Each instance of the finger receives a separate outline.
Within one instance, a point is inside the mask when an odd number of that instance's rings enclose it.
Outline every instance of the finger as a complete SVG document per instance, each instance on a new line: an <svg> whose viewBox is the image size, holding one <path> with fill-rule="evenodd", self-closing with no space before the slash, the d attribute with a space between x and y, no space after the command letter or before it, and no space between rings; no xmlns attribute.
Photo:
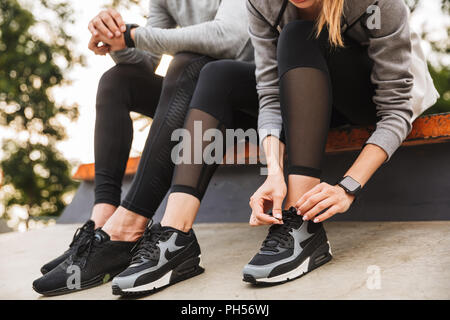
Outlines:
<svg viewBox="0 0 450 320"><path fill-rule="evenodd" d="M107 37L102 34L100 34L93 39L98 43L102 42L103 44L108 45L108 42L111 42L111 39Z"/></svg>
<svg viewBox="0 0 450 320"><path fill-rule="evenodd" d="M324 186L321 184L319 184L317 185L307 192L298 200L294 206L295 207L298 209L298 208L302 206L307 199L311 196L322 191ZM300 213L301 215L301 212Z"/></svg>
<svg viewBox="0 0 450 320"><path fill-rule="evenodd" d="M277 219L265 213L256 213L255 215L259 222L263 224L281 224L283 223L282 220Z"/></svg>
<svg viewBox="0 0 450 320"><path fill-rule="evenodd" d="M259 220L256 216L252 215L251 214L250 220L249 222L251 226L258 226L263 225L265 224L260 221Z"/></svg>
<svg viewBox="0 0 450 320"><path fill-rule="evenodd" d="M263 213L263 202L258 195L254 195L250 200L249 204L252 210L251 216L251 220L253 216L256 220L257 218L257 214L259 213Z"/></svg>
<svg viewBox="0 0 450 320"><path fill-rule="evenodd" d="M94 24L93 24L91 20L88 25L88 28L91 33L93 36L97 36L98 35L98 31L95 28Z"/></svg>
<svg viewBox="0 0 450 320"><path fill-rule="evenodd" d="M88 44L88 49L90 49L90 50L95 52L95 48L96 48L98 43L92 38L91 38Z"/></svg>
<svg viewBox="0 0 450 320"><path fill-rule="evenodd" d="M264 212L265 203L266 203L272 200L266 195L263 195L259 193L252 195L250 202L250 205L252 209L252 215L253 215L258 219L260 223L265 224L282 224L282 221L275 218L269 215Z"/></svg>
<svg viewBox="0 0 450 320"><path fill-rule="evenodd" d="M330 208L320 215L319 215L313 220L315 224L323 221L327 219L340 212L338 206L335 205L331 207Z"/></svg>
<svg viewBox="0 0 450 320"><path fill-rule="evenodd" d="M315 194L314 194L307 198L306 199L301 206L300 205L297 209L301 214L305 214L307 212L312 208L318 203L328 197L328 194L324 192L320 192Z"/></svg>
<svg viewBox="0 0 450 320"><path fill-rule="evenodd" d="M98 17L94 18L96 19L93 19L93 24L96 29L101 34L111 39L112 37L113 39L113 35L105 25L102 20Z"/></svg>
<svg viewBox="0 0 450 320"><path fill-rule="evenodd" d="M115 22L111 15L108 13L104 13L100 16L103 22L109 30L111 32L116 36L119 37L121 34L121 32Z"/></svg>
<svg viewBox="0 0 450 320"><path fill-rule="evenodd" d="M126 27L125 22L124 22L120 13L113 9L109 9L108 11L115 21L116 25L118 26L122 33L126 31Z"/></svg>
<svg viewBox="0 0 450 320"><path fill-rule="evenodd" d="M282 219L282 209L283 197L277 196L276 195L273 199L273 204L272 215L277 219Z"/></svg>
<svg viewBox="0 0 450 320"><path fill-rule="evenodd" d="M326 198L326 199L322 201L317 204L311 209L303 215L303 220L309 220L313 219L316 215L331 207L336 204L336 200L333 198Z"/></svg>
<svg viewBox="0 0 450 320"><path fill-rule="evenodd" d="M104 45L103 46L97 47L96 46L95 52L96 54L101 55L106 55L110 50L110 46Z"/></svg>

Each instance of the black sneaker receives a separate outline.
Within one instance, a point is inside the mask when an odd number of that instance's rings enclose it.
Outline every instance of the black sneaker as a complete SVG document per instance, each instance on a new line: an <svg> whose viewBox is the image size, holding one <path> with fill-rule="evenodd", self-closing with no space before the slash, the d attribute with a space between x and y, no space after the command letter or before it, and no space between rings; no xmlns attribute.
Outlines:
<svg viewBox="0 0 450 320"><path fill-rule="evenodd" d="M100 229L94 231L90 231L77 246L73 254L52 270L33 282L33 289L40 294L48 296L63 294L78 291L99 285L105 283L124 270L129 264L131 260L131 250L136 242L115 241L111 241L109 235Z"/></svg>
<svg viewBox="0 0 450 320"><path fill-rule="evenodd" d="M296 279L331 260L332 258L330 246L324 229L322 223L315 223L308 221L303 221L302 216L297 215L295 208L292 207L288 210L283 210L282 216L284 224L276 225L272 225L269 229L269 233L264 241L261 249L248 264L244 267L243 274L243 281L255 284L268 284L281 283Z"/></svg>
<svg viewBox="0 0 450 320"><path fill-rule="evenodd" d="M40 270L42 274L45 274L53 269L69 257L74 251L77 246L82 240L84 237L94 231L95 225L94 221L88 220L83 226L77 229L69 246L69 249L59 256L49 262L43 266L42 266Z"/></svg>
<svg viewBox="0 0 450 320"><path fill-rule="evenodd" d="M148 294L160 289L202 273L204 270L200 265L200 248L193 230L192 229L188 232L183 232L170 227L163 227L158 223L146 229L145 233L136 246L130 266L123 272L114 278L112 282L113 295L137 295Z"/></svg>

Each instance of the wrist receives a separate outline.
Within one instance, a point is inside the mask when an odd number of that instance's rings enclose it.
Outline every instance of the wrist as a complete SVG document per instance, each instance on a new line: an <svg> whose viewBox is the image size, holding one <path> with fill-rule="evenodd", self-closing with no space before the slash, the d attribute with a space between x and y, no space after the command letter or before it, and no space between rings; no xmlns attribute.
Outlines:
<svg viewBox="0 0 450 320"><path fill-rule="evenodd" d="M268 165L267 168L267 176L284 176L284 174L283 167L278 165Z"/></svg>
<svg viewBox="0 0 450 320"><path fill-rule="evenodd" d="M124 35L124 39L126 47L130 48L134 48L135 46L135 29L139 26L135 24L127 24L126 26L126 30L123 35Z"/></svg>

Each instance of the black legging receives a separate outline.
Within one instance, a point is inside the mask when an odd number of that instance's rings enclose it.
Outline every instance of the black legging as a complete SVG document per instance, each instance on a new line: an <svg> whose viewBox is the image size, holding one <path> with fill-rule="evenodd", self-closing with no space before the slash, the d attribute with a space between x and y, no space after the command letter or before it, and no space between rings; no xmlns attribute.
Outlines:
<svg viewBox="0 0 450 320"><path fill-rule="evenodd" d="M322 160L329 128L347 123L354 124L372 124L376 122L376 109L372 100L374 89L370 81L372 63L367 54L367 49L345 37L345 48L333 49L328 44L326 31L322 33L319 39L314 38L314 23L299 20L290 23L284 27L278 41L279 92L288 160L288 174L320 177ZM256 115L258 108L254 66L246 63L222 60L210 63L202 70L185 123L185 128L193 135L194 121L202 121L202 134L209 129L242 128L256 127ZM171 191L188 193L201 200L218 164L182 164L176 165ZM203 143L203 148L210 143Z"/></svg>
<svg viewBox="0 0 450 320"><path fill-rule="evenodd" d="M219 60L208 64L203 68L192 100L190 109L186 119L184 128L190 132L191 139L194 138L194 121L202 121L202 138L206 130L213 128L221 130L223 134L226 129L234 129L241 128L245 130L251 128L257 128L258 98L255 88L255 64L230 60ZM209 182L218 164L208 164L204 162L200 164L194 164L194 149L188 162L177 165L172 184L171 192L184 192L195 196L200 199L203 197ZM205 147L212 142L204 141L202 145L202 155ZM225 137L222 150L225 155ZM194 146L194 141L191 141L191 146Z"/></svg>
<svg viewBox="0 0 450 320"><path fill-rule="evenodd" d="M187 110L198 79L200 71L213 58L190 53L180 53L175 56L164 79L156 75L143 64L120 64L113 67L102 76L99 84L97 96L95 132L95 203L107 203L116 206L120 204L126 208L147 217L152 217L170 187L171 180L174 166L170 154L171 150L176 143L171 141L172 130L182 127ZM137 173L125 198L121 204L121 186L132 142L133 129L129 111L134 111L153 118L152 124L139 165Z"/></svg>

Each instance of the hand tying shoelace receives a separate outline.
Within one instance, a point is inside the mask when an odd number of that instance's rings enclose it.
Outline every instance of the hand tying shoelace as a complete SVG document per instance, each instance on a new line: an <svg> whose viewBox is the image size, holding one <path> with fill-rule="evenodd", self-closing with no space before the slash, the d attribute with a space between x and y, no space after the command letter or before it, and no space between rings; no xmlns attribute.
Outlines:
<svg viewBox="0 0 450 320"><path fill-rule="evenodd" d="M289 237L289 231L293 228L299 228L303 221L300 216L298 216L294 207L291 207L287 210L283 210L282 213L283 224L274 224L269 228L269 232L267 236L262 245L261 251L269 251L278 252L277 246L287 248L292 246L291 242L291 237Z"/></svg>

